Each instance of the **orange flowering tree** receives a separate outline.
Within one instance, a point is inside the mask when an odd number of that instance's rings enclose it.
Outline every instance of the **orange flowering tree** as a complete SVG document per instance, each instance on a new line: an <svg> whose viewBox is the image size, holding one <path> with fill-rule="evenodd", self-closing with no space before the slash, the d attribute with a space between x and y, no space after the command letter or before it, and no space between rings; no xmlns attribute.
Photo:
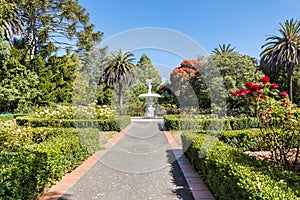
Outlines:
<svg viewBox="0 0 300 200"><path fill-rule="evenodd" d="M261 84L255 84L251 82L246 82L245 87L232 92L232 96L238 100L243 102L251 108L252 112L255 112L256 117L258 118L261 130L265 143L270 150L274 161L289 170L298 171L297 166L299 151L300 140L299 127L299 116L295 105L291 104L289 100L287 92L280 92L278 89L278 84L274 83L270 83L270 78L266 76L261 79Z"/></svg>
<svg viewBox="0 0 300 200"><path fill-rule="evenodd" d="M206 63L195 60L183 60L179 67L174 68L170 75L170 84L167 84L160 88L159 93L167 97L174 97L173 102L176 102L176 105L182 110L189 109L201 106L201 108L208 108L210 104L208 97L208 95L203 95L206 91L206 87L202 80L201 73L202 66ZM170 102L170 99L167 101Z"/></svg>

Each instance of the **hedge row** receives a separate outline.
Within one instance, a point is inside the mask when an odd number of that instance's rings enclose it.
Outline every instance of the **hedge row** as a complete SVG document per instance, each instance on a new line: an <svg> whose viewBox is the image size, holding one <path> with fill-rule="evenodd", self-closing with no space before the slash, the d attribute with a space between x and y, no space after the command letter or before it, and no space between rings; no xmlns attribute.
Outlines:
<svg viewBox="0 0 300 200"><path fill-rule="evenodd" d="M212 135L216 137L220 140L231 146L239 149L243 151L246 151L267 150L267 145L263 142L263 138L259 129L245 129L243 130L236 130L224 131L226 130L218 131L198 130L189 130L196 134L207 134Z"/></svg>
<svg viewBox="0 0 300 200"><path fill-rule="evenodd" d="M120 131L130 123L130 117L128 116L123 116L115 119L99 120L82 120L72 119L68 120L62 119L54 119L38 118L24 117L20 117L16 118L16 121L19 126L41 127L53 127L74 128L97 128L103 131Z"/></svg>
<svg viewBox="0 0 300 200"><path fill-rule="evenodd" d="M26 115L20 114L0 114L0 122L5 122L3 121L11 120L18 117L24 116Z"/></svg>
<svg viewBox="0 0 300 200"><path fill-rule="evenodd" d="M88 140L88 144L95 146L95 142L99 141L99 129L90 128L80 129L70 128L66 129L62 128L36 127L38 128L24 127L19 127L17 130L13 127L6 128L0 129L0 145L1 143L0 149L1 151L6 150L13 151L21 147L35 144L39 144L51 138L57 137L63 133L68 132L76 133L83 141Z"/></svg>
<svg viewBox="0 0 300 200"><path fill-rule="evenodd" d="M178 115L166 115L164 118L165 123L165 127L169 130L239 130L253 128L258 128L259 125L257 119L253 118L238 118L216 119L195 119L187 117L182 117Z"/></svg>
<svg viewBox="0 0 300 200"><path fill-rule="evenodd" d="M14 151L1 151L0 156L0 199L35 199L54 183L62 178L63 175L76 167L92 153L92 149L85 145L89 143L89 146L94 146L96 141L97 140L87 140L83 141L78 130L72 129L68 130L61 130L61 134L56 137L52 137L41 143L21 147Z"/></svg>
<svg viewBox="0 0 300 200"><path fill-rule="evenodd" d="M212 136L201 134L196 135L189 132L183 133L183 143L186 154L189 159L202 176L207 184L218 200L239 199L259 199L270 200L279 199L277 200L286 199L292 200L300 197L300 177L293 173L285 171L282 167L270 165L271 164L264 161L259 161L252 157L243 154L237 149L217 140ZM211 149L206 145L216 143Z"/></svg>
<svg viewBox="0 0 300 200"><path fill-rule="evenodd" d="M244 130L240 130L222 131L222 132L219 138L222 141L231 146L239 149L243 151L250 151L267 150L267 148L263 140L263 138L259 129L246 129Z"/></svg>

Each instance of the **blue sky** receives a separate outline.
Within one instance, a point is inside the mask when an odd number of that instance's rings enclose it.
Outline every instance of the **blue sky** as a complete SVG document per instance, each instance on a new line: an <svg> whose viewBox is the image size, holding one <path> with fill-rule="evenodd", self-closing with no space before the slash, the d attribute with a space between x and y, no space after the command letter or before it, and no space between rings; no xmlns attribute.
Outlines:
<svg viewBox="0 0 300 200"><path fill-rule="evenodd" d="M95 29L104 32L104 41L113 36L122 32L137 28L150 27L159 27L177 31L193 39L199 44L209 53L217 46L222 43L231 44L239 53L249 55L258 59L261 51L261 46L265 43L266 35L271 34L278 35L277 31L280 23L292 18L300 19L300 0L213 0L183 0L179 1L173 0L125 0L108 0L104 1L80 0L79 2L90 14L90 22L95 24ZM171 69L179 65L182 58L160 52L153 52L145 50L154 63L167 66L167 68ZM144 52L138 51L134 52L137 59Z"/></svg>

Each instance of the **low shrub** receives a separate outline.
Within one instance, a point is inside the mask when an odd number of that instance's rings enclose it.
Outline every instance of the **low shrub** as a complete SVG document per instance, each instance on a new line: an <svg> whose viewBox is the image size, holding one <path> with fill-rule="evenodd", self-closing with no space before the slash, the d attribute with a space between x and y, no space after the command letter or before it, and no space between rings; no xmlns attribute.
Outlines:
<svg viewBox="0 0 300 200"><path fill-rule="evenodd" d="M43 128L17 127L9 127L5 128L1 128L0 131L0 144L1 142L0 150L12 150L16 149L25 145L29 145L36 144L40 143L46 140L49 136L53 135L57 135L59 131L55 131L53 130L49 131L49 128L41 127Z"/></svg>
<svg viewBox="0 0 300 200"><path fill-rule="evenodd" d="M239 130L223 131L220 135L219 139L227 144L231 146L239 149L243 151L251 151L266 150L266 145L264 144L263 139L261 133L259 129L247 129L243 130Z"/></svg>
<svg viewBox="0 0 300 200"><path fill-rule="evenodd" d="M6 121L11 120L18 117L24 116L26 115L20 114L0 114L0 122L2 122Z"/></svg>
<svg viewBox="0 0 300 200"><path fill-rule="evenodd" d="M0 144L1 142L0 151L6 150L13 151L21 147L35 144L39 144L46 141L47 139L56 137L62 134L70 132L75 133L82 138L83 142L87 142L84 140L88 140L87 144L93 146L97 145L94 143L97 142L99 137L99 129L89 128L81 129L67 128L59 128L39 127L35 128L29 127L9 127L0 129Z"/></svg>
<svg viewBox="0 0 300 200"><path fill-rule="evenodd" d="M186 132L182 136L184 148L187 156L194 166L199 172L216 197L216 198L221 200L236 199L268 199L272 200L277 199L279 200L284 199L294 200L300 197L300 178L294 172L285 171L282 167L273 165L265 161L261 161L243 154L237 149L217 140L212 136L201 134L194 134L190 132ZM204 141L212 141L216 144L210 148L210 152Z"/></svg>
<svg viewBox="0 0 300 200"><path fill-rule="evenodd" d="M94 118L99 120L112 119L114 118L114 113L116 112L106 105L98 105L94 102L85 106L80 105L76 106L67 106L57 105L53 107L40 108L36 110L35 114L34 112L34 117L40 118L55 119L82 119L80 120Z"/></svg>
<svg viewBox="0 0 300 200"><path fill-rule="evenodd" d="M61 129L60 134L55 137L50 138L41 143L31 145L27 145L19 148L14 151L1 151L0 156L0 199L35 199L54 183L62 178L64 174L70 171L80 164L84 160L97 149L88 147L95 147L99 133L91 130L86 130L83 132L78 132L78 129ZM82 135L89 139L82 140ZM90 132L90 136L86 134Z"/></svg>
<svg viewBox="0 0 300 200"><path fill-rule="evenodd" d="M247 117L239 118L235 118L217 119L193 118L189 116L185 116L185 117L178 115L167 115L164 117L165 123L165 127L169 130L221 130L219 129L228 130L239 130L253 128L258 128L258 123L257 119L253 118L245 118Z"/></svg>
<svg viewBox="0 0 300 200"><path fill-rule="evenodd" d="M20 126L41 127L53 127L74 128L97 128L103 131L119 131L130 123L130 117L128 116L124 116L120 117L115 118L117 119L94 120L87 120L65 119L56 119L38 118L24 117L20 117L16 118L16 123Z"/></svg>

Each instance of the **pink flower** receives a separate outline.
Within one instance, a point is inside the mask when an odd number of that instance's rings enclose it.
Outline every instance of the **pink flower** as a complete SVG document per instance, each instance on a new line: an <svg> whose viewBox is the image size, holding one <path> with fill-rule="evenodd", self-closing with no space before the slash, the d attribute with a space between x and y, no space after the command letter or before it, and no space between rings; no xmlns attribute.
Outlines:
<svg viewBox="0 0 300 200"><path fill-rule="evenodd" d="M259 98L255 98L255 100L257 103L260 99Z"/></svg>
<svg viewBox="0 0 300 200"><path fill-rule="evenodd" d="M271 83L271 87L274 89L278 89L278 84L273 83L272 85Z"/></svg>
<svg viewBox="0 0 300 200"><path fill-rule="evenodd" d="M285 92L281 92L280 95L285 98L289 97L287 96L289 95Z"/></svg>
<svg viewBox="0 0 300 200"><path fill-rule="evenodd" d="M251 91L243 89L240 90L240 95L242 96L251 94Z"/></svg>
<svg viewBox="0 0 300 200"><path fill-rule="evenodd" d="M270 82L270 80L268 76L264 76L262 79L262 82L265 84L269 82Z"/></svg>

